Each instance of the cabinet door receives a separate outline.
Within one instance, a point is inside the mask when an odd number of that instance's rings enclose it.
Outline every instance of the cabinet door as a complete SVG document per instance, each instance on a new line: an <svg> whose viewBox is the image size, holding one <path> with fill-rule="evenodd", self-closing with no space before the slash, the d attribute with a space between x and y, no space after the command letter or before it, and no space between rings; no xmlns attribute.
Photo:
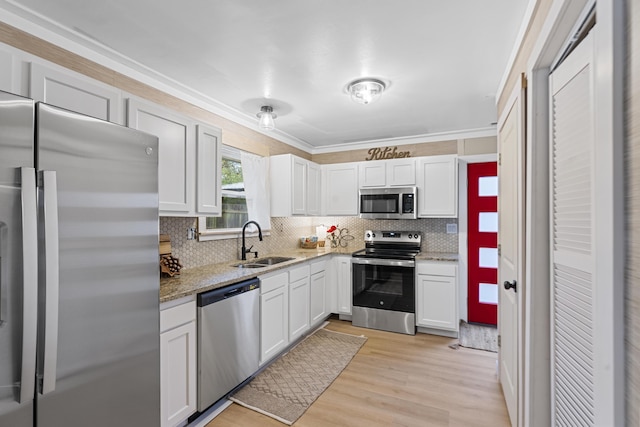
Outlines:
<svg viewBox="0 0 640 427"><path fill-rule="evenodd" d="M197 151L196 160L197 164L196 175L196 213L211 216L220 216L222 207L221 184L221 130L217 128L201 125L197 125Z"/></svg>
<svg viewBox="0 0 640 427"><path fill-rule="evenodd" d="M195 157L193 131L194 126L188 119L171 113L157 106L130 99L128 103L128 126L155 135L159 138L159 201L161 215L189 215L193 211L195 191L195 181L193 172L195 168Z"/></svg>
<svg viewBox="0 0 640 427"><path fill-rule="evenodd" d="M288 297L288 286L285 285L270 292L260 295L261 307L261 365L276 355L289 344L288 335L288 308L289 304Z"/></svg>
<svg viewBox="0 0 640 427"><path fill-rule="evenodd" d="M308 165L307 176L308 180L307 185L307 215L320 215L321 211L321 167L318 165L309 161Z"/></svg>
<svg viewBox="0 0 640 427"><path fill-rule="evenodd" d="M326 299L327 301L326 280L326 276L324 271L311 275L310 282L310 323L312 326L325 318L328 315Z"/></svg>
<svg viewBox="0 0 640 427"><path fill-rule="evenodd" d="M342 164L327 165L323 166L324 174L324 185L325 215L331 215L354 216L358 214L358 176L357 163L346 163Z"/></svg>
<svg viewBox="0 0 640 427"><path fill-rule="evenodd" d="M121 93L118 89L110 87L92 79L70 72L63 72L52 69L39 64L32 63L30 79L30 97L36 100L107 121L122 124L122 100Z"/></svg>
<svg viewBox="0 0 640 427"><path fill-rule="evenodd" d="M338 313L351 315L352 311L352 282L351 261L351 257L345 257L341 256L336 258L337 265L338 303Z"/></svg>
<svg viewBox="0 0 640 427"><path fill-rule="evenodd" d="M456 331L458 330L457 302L456 281L455 277L429 275L419 274L417 286L417 326L421 326Z"/></svg>
<svg viewBox="0 0 640 427"><path fill-rule="evenodd" d="M307 215L307 161L298 157L292 156L292 172L293 174L291 178L292 182L292 215Z"/></svg>
<svg viewBox="0 0 640 427"><path fill-rule="evenodd" d="M418 217L457 217L458 182L457 171L457 156L435 156L422 158L418 162Z"/></svg>
<svg viewBox="0 0 640 427"><path fill-rule="evenodd" d="M309 312L309 300L310 302L309 289L310 285L309 276L303 278L291 283L289 286L289 342L292 342L306 332L309 328L309 321L310 317Z"/></svg>
<svg viewBox="0 0 640 427"><path fill-rule="evenodd" d="M358 164L359 178L359 187L382 187L386 185L386 161L366 161Z"/></svg>
<svg viewBox="0 0 640 427"><path fill-rule="evenodd" d="M160 334L161 384L161 413L162 427L173 427L185 420L196 411L197 400L196 393L197 358L196 353L196 322L193 321Z"/></svg>
<svg viewBox="0 0 640 427"><path fill-rule="evenodd" d="M388 162L386 166L387 172L386 176L387 180L386 182L388 186L414 186L416 182L415 163L415 159L396 159Z"/></svg>

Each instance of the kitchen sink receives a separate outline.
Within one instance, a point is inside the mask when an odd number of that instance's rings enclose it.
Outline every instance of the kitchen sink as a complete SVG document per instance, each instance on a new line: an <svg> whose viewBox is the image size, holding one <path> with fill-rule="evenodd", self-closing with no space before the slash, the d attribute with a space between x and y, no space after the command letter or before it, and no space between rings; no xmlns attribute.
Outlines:
<svg viewBox="0 0 640 427"><path fill-rule="evenodd" d="M263 268L267 266L273 265L288 261L295 259L291 257L267 257L265 258L257 259L250 262L235 264L232 266L240 268Z"/></svg>
<svg viewBox="0 0 640 427"><path fill-rule="evenodd" d="M253 261L252 264L268 265L272 265L277 264L295 259L296 258L288 257L266 257L268 258L264 258Z"/></svg>
<svg viewBox="0 0 640 427"><path fill-rule="evenodd" d="M236 264L232 265L232 266L240 268L264 268L268 265L263 264L249 263L243 263L245 264L239 263L241 264Z"/></svg>

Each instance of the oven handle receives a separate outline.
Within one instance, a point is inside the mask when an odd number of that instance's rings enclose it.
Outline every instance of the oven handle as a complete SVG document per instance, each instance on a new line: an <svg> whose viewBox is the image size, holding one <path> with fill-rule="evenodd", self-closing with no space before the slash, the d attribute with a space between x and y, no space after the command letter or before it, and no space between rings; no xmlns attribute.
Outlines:
<svg viewBox="0 0 640 427"><path fill-rule="evenodd" d="M411 260L395 260L391 259L369 258L353 258L352 261L353 264L379 265L382 266L407 267L415 267L415 261Z"/></svg>

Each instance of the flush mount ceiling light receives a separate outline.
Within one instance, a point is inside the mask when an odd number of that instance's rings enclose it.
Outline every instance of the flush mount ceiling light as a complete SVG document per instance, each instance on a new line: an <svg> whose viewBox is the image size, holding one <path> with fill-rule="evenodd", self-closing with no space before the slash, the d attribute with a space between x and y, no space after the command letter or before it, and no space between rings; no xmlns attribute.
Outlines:
<svg viewBox="0 0 640 427"><path fill-rule="evenodd" d="M386 87L385 83L381 80L370 78L362 78L349 83L347 89L353 101L363 104L369 104L374 102L379 98Z"/></svg>
<svg viewBox="0 0 640 427"><path fill-rule="evenodd" d="M273 108L270 106L262 106L259 113L255 114L259 119L258 125L260 129L265 130L272 130L275 128L275 124L274 119L278 116L273 113Z"/></svg>

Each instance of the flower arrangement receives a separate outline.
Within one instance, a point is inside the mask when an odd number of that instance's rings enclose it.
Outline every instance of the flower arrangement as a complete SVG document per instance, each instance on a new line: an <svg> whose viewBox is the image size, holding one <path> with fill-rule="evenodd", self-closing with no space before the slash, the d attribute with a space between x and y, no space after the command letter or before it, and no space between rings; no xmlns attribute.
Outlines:
<svg viewBox="0 0 640 427"><path fill-rule="evenodd" d="M331 225L327 230L327 238L330 242L331 248L337 248L338 246L339 236L340 232L336 225Z"/></svg>

